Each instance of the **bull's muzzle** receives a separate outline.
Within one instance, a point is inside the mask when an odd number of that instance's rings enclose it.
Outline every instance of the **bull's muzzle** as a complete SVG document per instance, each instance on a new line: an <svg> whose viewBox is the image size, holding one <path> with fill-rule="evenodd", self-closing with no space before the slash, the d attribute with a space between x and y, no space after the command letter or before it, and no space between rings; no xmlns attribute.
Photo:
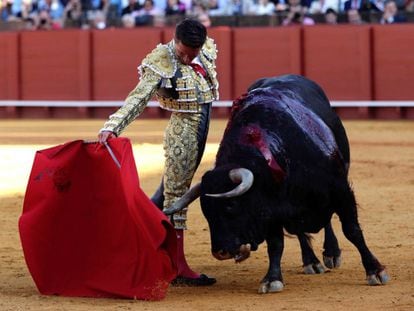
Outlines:
<svg viewBox="0 0 414 311"><path fill-rule="evenodd" d="M221 250L217 252L212 253L215 258L219 260L225 260L229 259L234 258L235 262L238 263L243 261L249 257L250 255L251 249L251 245L248 243L240 246L239 251L234 255L233 255L228 252Z"/></svg>

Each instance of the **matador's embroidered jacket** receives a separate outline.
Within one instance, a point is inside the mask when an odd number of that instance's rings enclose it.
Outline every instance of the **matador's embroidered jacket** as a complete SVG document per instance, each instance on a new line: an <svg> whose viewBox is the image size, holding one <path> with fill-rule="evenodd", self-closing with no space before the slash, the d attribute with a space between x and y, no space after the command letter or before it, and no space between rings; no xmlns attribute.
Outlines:
<svg viewBox="0 0 414 311"><path fill-rule="evenodd" d="M129 124L144 110L151 97L155 94L162 108L170 111L196 113L200 111L200 106L218 99L218 84L215 67L215 62L217 55L216 46L212 38L208 37L199 54L199 59L207 73L205 78L193 70L191 66L185 65L180 62L176 56L174 50L174 39L167 44L160 44L150 53L146 56L139 67L140 80L136 87L127 97L123 106L115 113L110 116L101 131L106 130L112 131L118 136L125 128Z"/></svg>

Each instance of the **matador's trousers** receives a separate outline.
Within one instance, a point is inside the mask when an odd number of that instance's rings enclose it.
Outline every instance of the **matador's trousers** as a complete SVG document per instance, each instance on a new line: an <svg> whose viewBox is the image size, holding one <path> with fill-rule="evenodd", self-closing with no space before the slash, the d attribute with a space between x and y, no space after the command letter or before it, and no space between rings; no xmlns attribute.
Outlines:
<svg viewBox="0 0 414 311"><path fill-rule="evenodd" d="M173 112L164 134L164 143L165 165L163 177L161 184L151 199L161 209L168 208L188 190L195 172L201 160L205 147L209 126L211 110L211 103L202 105L201 113L191 113ZM171 219L173 224L176 229L186 229L187 207L182 210L174 214Z"/></svg>

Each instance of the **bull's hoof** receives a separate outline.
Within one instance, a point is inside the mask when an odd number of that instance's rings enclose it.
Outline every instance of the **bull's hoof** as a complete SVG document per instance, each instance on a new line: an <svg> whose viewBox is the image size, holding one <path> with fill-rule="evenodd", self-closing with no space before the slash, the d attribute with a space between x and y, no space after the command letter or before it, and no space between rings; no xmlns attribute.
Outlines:
<svg viewBox="0 0 414 311"><path fill-rule="evenodd" d="M274 280L276 281L268 282L264 282L260 284L258 291L259 294L264 294L268 293L279 292L283 291L284 286L282 282L278 280Z"/></svg>
<svg viewBox="0 0 414 311"><path fill-rule="evenodd" d="M330 269L339 268L342 260L340 254L339 256L335 256L331 257L332 256L325 256L324 254L323 259L324 263L326 267Z"/></svg>
<svg viewBox="0 0 414 311"><path fill-rule="evenodd" d="M320 263L313 263L315 264L310 264L303 267L303 269L305 274L321 274L325 272L326 270L324 266Z"/></svg>
<svg viewBox="0 0 414 311"><path fill-rule="evenodd" d="M373 286L380 285L384 285L391 279L385 270L383 270L376 274L372 274L367 276L367 281L368 285Z"/></svg>

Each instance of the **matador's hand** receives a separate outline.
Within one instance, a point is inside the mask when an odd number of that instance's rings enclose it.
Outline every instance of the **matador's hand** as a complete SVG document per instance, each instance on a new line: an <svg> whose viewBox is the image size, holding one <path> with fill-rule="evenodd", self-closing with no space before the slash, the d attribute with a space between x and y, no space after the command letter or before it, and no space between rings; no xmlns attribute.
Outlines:
<svg viewBox="0 0 414 311"><path fill-rule="evenodd" d="M117 136L111 131L103 131L99 133L98 136L99 143L103 144L103 143L107 142L107 140L111 138L115 138Z"/></svg>

